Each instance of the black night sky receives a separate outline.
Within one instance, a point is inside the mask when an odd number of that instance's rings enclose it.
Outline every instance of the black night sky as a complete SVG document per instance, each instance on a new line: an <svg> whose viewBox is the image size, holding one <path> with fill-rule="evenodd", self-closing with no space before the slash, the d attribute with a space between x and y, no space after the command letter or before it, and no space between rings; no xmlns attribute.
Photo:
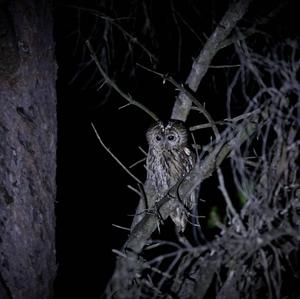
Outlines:
<svg viewBox="0 0 300 299"><path fill-rule="evenodd" d="M110 7L101 6L101 1L58 1L54 2L54 17L56 49L56 55L58 67L57 93L58 99L58 156L57 179L58 193L56 205L57 227L57 252L58 274L55 286L55 298L100 298L114 267L114 256L112 249L119 249L126 239L128 233L111 225L129 226L131 217L138 202L138 196L128 189L127 185L137 186L133 181L101 146L92 129L90 122L94 123L105 143L118 158L127 166L144 157L137 146L147 149L144 133L153 121L142 111L132 106L119 110L126 102L114 92L106 100L103 89L98 90L101 77L93 64L85 65L88 57L84 41L92 36L92 32L101 20L97 20L91 12L79 8L94 9L98 3L102 9L101 13L111 16L125 17L129 14L127 4L133 1L112 1L118 10L112 11ZM199 36L202 31L209 34L214 27L211 18L223 16L224 8L219 6L221 1L207 1L211 3L200 13L207 18L197 19L197 14L191 10L192 1L152 1L151 19L155 30L153 38L157 40L156 48L152 49L158 60L155 68L162 73L170 73L180 82L184 81L189 71L193 59L201 48L201 44L190 30L183 26L181 62L178 67L178 37L175 32L168 31L171 15L169 8L172 2L184 20L189 20L190 26L198 32ZM133 77L125 73L132 69L126 67L117 76L118 83L122 89L151 108L160 118L165 119L169 117L176 93L171 85L162 83L160 78L137 67ZM225 90L230 73L223 74L216 70L211 70L210 78L203 80L201 96L210 100L206 107L217 120L226 117L225 108L218 99L226 97ZM263 27L276 40L287 36L296 37L299 24L293 4L288 4L273 21ZM214 64L234 63L233 47L224 51L214 60ZM126 50L121 42L115 44L116 67L124 57ZM250 23L257 14L266 9L267 3L263 6L256 3L249 18ZM145 173L142 164L133 169L135 175L144 181ZM135 62L152 67L145 57L136 55ZM264 42L264 38L249 39L258 49ZM103 43L103 39L94 37L90 40L94 46ZM209 184L203 188L213 198L216 191L211 189ZM209 142L210 134L206 133L201 137L203 144ZM187 124L194 124L192 116ZM237 105L237 111L244 108ZM212 6L216 10L211 14Z"/></svg>

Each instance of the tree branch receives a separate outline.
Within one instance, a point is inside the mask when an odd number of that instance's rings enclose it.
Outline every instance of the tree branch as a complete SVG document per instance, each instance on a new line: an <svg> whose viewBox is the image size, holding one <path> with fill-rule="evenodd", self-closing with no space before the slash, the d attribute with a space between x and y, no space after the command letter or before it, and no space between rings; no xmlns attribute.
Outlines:
<svg viewBox="0 0 300 299"><path fill-rule="evenodd" d="M184 93L197 108L198 111L203 114L208 121L214 133L217 138L219 137L219 133L214 121L211 115L210 114L200 102L192 95L190 91L189 91L181 84L180 84L174 80L171 76L165 75L156 71L150 69L140 64L136 64L140 67L146 70L159 76L165 81L167 81L171 83L176 89L182 93Z"/></svg>
<svg viewBox="0 0 300 299"><path fill-rule="evenodd" d="M211 147L211 153L202 161L197 163L194 169L187 175L183 181L170 189L168 193L163 199L159 201L156 208L162 219L166 219L176 206L176 197L184 198L190 195L191 191L214 172L228 155L232 151L246 140L255 132L258 124L258 117L254 116L252 120L240 126L230 135L221 136L218 143L213 147ZM111 284L113 291L118 293L117 298L129 298L130 294L129 290L133 280L136 279L143 268L143 264L140 260L139 256L150 237L157 227L157 215L154 213L148 213L143 218L133 229L121 251L126 254L126 258L118 257L117 263ZM126 270L127 275L122 274Z"/></svg>
<svg viewBox="0 0 300 299"><path fill-rule="evenodd" d="M212 60L219 50L222 42L226 39L238 22L243 16L246 12L251 1L252 0L240 0L240 1L232 3L223 17L219 24L209 38L198 56L193 63L192 68L188 77L185 83L192 91L196 92L198 88L201 81L205 75L210 65ZM192 103L191 99L184 93L180 92L178 97L174 105L171 118L180 120L185 121L189 113Z"/></svg>
<svg viewBox="0 0 300 299"><path fill-rule="evenodd" d="M142 183L137 177L133 175L125 165L115 156L103 142L95 127L93 123L91 123L91 125L95 133L97 138L99 141L101 145L113 158L127 173L130 176L134 179L137 183L142 185Z"/></svg>
<svg viewBox="0 0 300 299"><path fill-rule="evenodd" d="M115 82L112 81L102 68L94 50L92 46L89 41L87 39L86 44L91 54L91 57L95 63L99 71L105 80L106 84L107 83L120 95L131 105L137 106L138 107L145 112L150 116L156 121L160 120L159 119L155 114L144 105L141 103L137 101L133 100L131 96L126 94L117 86Z"/></svg>

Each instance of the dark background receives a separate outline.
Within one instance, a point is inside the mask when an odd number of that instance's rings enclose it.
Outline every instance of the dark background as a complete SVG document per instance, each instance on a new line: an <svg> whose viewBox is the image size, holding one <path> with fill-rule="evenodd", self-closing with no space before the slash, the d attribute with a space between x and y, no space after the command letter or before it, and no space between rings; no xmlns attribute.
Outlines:
<svg viewBox="0 0 300 299"><path fill-rule="evenodd" d="M118 108L127 103L113 92L107 103L103 104L103 94L97 90L97 82L102 76L94 76L95 67L78 74L86 58L83 54L84 44L84 37L88 38L96 19L87 14L78 15L78 9L74 9L73 5L93 7L94 1L72 2L55 1L54 12L56 51L58 70L57 90L58 102L58 161L57 176L58 194L56 206L57 226L57 251L58 273L55 285L56 298L99 298L114 268L114 256L111 250L120 248L126 239L128 233L112 226L112 223L128 227L139 197L127 188L128 183L136 187L135 183L100 145L91 127L91 121L95 124L103 140L112 151L127 166L142 158L143 154L139 151L138 146L147 149L144 133L152 122L150 118L136 107ZM174 74L179 82L183 82L189 71L192 61L200 49L199 44L190 36L183 41L187 46L183 48L183 60L180 68L176 66L177 56L176 51L172 51L172 41L176 47L178 41L171 33L166 31L165 16L168 6L164 7L163 1L153 1L158 6L153 8L157 36L160 46L156 49L160 56L158 68L161 72ZM174 88L167 84L163 85L160 78L139 69L134 80L124 78L118 82L126 92L133 93L136 100L140 99L164 120L169 117L175 94ZM211 78L203 81L208 87L202 89L201 97L208 100L207 108L217 120L225 117L225 92L228 81L228 74L221 74L216 71L209 71ZM298 35L297 31L299 26L293 4L289 5L276 20L264 28L278 40L291 34L292 37ZM235 59L231 49L214 59L214 64L234 63ZM218 192L211 182L204 186L204 191L213 203ZM211 19L208 14L207 19L202 19L198 22L208 34L212 28ZM142 164L132 171L143 181L145 174ZM264 47L264 41L259 39L251 40L256 47ZM188 19L189 13L186 7L179 5L178 9ZM268 6L266 1L264 6L256 6L252 13L254 15ZM203 144L209 142L210 134L206 133L200 137ZM214 7L216 15L223 13L224 7ZM127 12L126 1L121 1L124 6L124 17ZM190 22L197 26L191 11ZM236 106L237 112L244 107ZM210 12L211 6L205 8ZM192 116L190 122L194 125Z"/></svg>
<svg viewBox="0 0 300 299"><path fill-rule="evenodd" d="M114 260L113 248L119 249L127 238L127 232L112 227L112 223L129 226L131 217L127 214L134 213L134 209L138 202L138 197L125 186L129 184L136 185L100 145L91 126L91 120L95 123L100 134L106 144L127 166L144 156L137 148L137 144L146 149L144 132L152 121L134 107L127 108L126 111L118 111L118 107L126 103L116 95L113 101L99 107L101 100L94 84L87 85L90 73L84 74L73 82L73 78L78 72L79 66L82 61L81 53L82 43L75 49L76 33L78 26L78 17L75 10L57 1L54 12L56 48L58 71L57 89L58 103L58 146L57 177L58 193L56 206L57 228L57 251L58 275L55 284L55 298L100 298L114 268ZM144 170L140 167L139 174L143 175ZM79 28L84 30L84 26L90 27L89 23Z"/></svg>

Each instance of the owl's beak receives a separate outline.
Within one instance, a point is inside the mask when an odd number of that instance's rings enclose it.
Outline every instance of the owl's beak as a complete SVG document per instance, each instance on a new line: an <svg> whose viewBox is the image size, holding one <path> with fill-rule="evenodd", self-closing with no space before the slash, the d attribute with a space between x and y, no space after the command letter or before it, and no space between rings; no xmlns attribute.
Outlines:
<svg viewBox="0 0 300 299"><path fill-rule="evenodd" d="M163 150L167 150L168 149L168 145L166 141L165 140L162 144Z"/></svg>

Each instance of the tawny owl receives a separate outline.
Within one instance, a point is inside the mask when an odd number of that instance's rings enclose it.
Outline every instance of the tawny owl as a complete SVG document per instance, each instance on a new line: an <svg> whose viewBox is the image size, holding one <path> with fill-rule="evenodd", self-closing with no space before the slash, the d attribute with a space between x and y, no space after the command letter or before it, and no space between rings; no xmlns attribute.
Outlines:
<svg viewBox="0 0 300 299"><path fill-rule="evenodd" d="M163 122L158 122L147 130L146 136L149 146L146 163L147 177L145 184L144 184L147 201L149 208L153 207L154 204L165 196L170 188L172 187L192 169L195 163L195 157L194 155L188 146L188 133L182 122L171 120L164 126ZM191 210L195 201L195 197L193 193L191 196L180 203L178 201L178 205L170 216L176 226L177 230L183 232L185 229L187 221L187 211Z"/></svg>

